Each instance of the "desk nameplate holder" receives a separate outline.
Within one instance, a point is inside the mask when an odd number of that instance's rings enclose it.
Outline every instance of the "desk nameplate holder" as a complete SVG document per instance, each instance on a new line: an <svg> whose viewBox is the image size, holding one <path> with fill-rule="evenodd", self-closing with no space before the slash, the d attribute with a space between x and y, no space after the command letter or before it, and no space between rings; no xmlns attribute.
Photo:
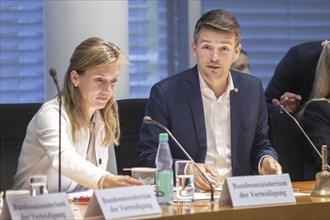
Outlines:
<svg viewBox="0 0 330 220"><path fill-rule="evenodd" d="M154 187L150 185L144 185L140 186L123 187L99 190L95 190L91 199L88 206L84 219L95 219L95 217L103 216L104 219L133 218L135 219L140 216L161 216L161 210L154 193Z"/></svg>
<svg viewBox="0 0 330 220"><path fill-rule="evenodd" d="M247 176L227 177L225 181L219 202L219 206L230 204L234 207L242 207L262 205L284 204L289 203L295 203L296 201L293 190L290 178L288 174L283 174L279 175L259 175Z"/></svg>
<svg viewBox="0 0 330 220"><path fill-rule="evenodd" d="M36 219L65 219L72 220L73 216L71 208L68 202L67 197L65 193L55 193L39 196L33 197L24 195L22 196L11 197L9 196L5 199L3 208L0 219L27 219L31 220Z"/></svg>

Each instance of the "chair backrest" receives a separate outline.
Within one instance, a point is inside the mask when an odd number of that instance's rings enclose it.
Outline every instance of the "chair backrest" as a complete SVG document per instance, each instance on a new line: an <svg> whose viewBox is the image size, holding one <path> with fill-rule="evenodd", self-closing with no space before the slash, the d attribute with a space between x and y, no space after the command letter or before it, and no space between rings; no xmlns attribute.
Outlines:
<svg viewBox="0 0 330 220"><path fill-rule="evenodd" d="M271 141L279 156L279 161L282 167L282 173L289 173L291 181L304 181L304 148L302 142L305 138L300 130L293 120L290 117L283 113L284 114L270 116L269 121L269 126L270 128L269 133L269 137Z"/></svg>
<svg viewBox="0 0 330 220"><path fill-rule="evenodd" d="M0 167L0 190L11 189L13 185L13 177L16 173L18 158L21 150L22 144L26 134L26 129L28 124L32 118L40 108L42 104L40 103L28 103L24 104L0 104L0 156L1 160Z"/></svg>
<svg viewBox="0 0 330 220"><path fill-rule="evenodd" d="M136 160L136 150L139 139L139 135L140 129L142 124L145 111L145 107L147 103L148 99L146 98L139 99L125 99L117 100L118 106L120 126L121 133L120 142L119 146L115 147L115 151L117 164L118 174L125 175L131 175L130 171L124 171L123 168L130 168L135 166Z"/></svg>

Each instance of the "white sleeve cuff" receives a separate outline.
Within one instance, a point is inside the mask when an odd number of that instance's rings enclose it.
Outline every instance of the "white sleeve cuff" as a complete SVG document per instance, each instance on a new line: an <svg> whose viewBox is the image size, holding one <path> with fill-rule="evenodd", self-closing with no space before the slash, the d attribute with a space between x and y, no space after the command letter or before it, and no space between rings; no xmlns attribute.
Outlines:
<svg viewBox="0 0 330 220"><path fill-rule="evenodd" d="M104 181L105 177L107 174L106 172L100 179L98 183L98 189L103 189Z"/></svg>
<svg viewBox="0 0 330 220"><path fill-rule="evenodd" d="M266 155L262 157L259 162L258 167L258 172L260 175L261 171L262 167L261 167L263 159L267 157L274 158L268 155Z"/></svg>

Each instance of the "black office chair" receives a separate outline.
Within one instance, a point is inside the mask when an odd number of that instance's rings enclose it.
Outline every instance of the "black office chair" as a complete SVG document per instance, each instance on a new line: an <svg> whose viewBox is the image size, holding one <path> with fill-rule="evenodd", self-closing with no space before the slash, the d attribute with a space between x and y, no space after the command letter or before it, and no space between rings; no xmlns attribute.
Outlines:
<svg viewBox="0 0 330 220"><path fill-rule="evenodd" d="M302 142L305 138L295 123L290 117L283 113L284 114L270 116L269 121L269 137L271 141L279 156L279 161L282 167L282 173L289 173L291 181L304 181L304 148Z"/></svg>
<svg viewBox="0 0 330 220"><path fill-rule="evenodd" d="M124 171L123 168L130 168L135 166L136 158L136 150L139 139L139 134L140 128L142 124L144 115L145 107L147 103L148 99L144 98L139 99L123 99L117 101L118 105L119 117L121 134L120 141L120 146L115 147L115 151L116 157L118 174L125 175L131 175L131 171Z"/></svg>
<svg viewBox="0 0 330 220"><path fill-rule="evenodd" d="M24 104L0 104L0 156L1 160L0 167L0 191L6 189L11 189L13 185L13 177L16 173L18 159L21 149L23 141L25 137L27 125L42 105L41 103L28 103Z"/></svg>

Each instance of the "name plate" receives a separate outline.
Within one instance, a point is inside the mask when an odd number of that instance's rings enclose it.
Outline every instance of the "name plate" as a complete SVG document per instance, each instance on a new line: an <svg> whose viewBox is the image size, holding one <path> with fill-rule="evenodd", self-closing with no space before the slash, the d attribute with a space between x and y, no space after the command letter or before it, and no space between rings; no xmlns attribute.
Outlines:
<svg viewBox="0 0 330 220"><path fill-rule="evenodd" d="M9 216L13 219L20 219L24 220L25 219L29 220L38 219L68 219L73 220L73 215L65 193L56 193L54 194L49 194L40 196L32 197L28 196L16 197L7 197L2 212L2 217L7 220Z"/></svg>
<svg viewBox="0 0 330 220"><path fill-rule="evenodd" d="M154 187L150 185L143 185L141 186L123 187L98 190L94 191L94 192L86 212L85 219L89 218L93 218L98 216L102 216L106 219L110 219L125 218L141 216L147 216L151 215L156 216L160 216L161 210L154 193Z"/></svg>
<svg viewBox="0 0 330 220"><path fill-rule="evenodd" d="M296 201L293 190L289 175L287 174L283 174L279 175L257 175L249 176L227 177L224 184L219 203L219 205L231 204L234 207L265 205L291 203L295 203Z"/></svg>

